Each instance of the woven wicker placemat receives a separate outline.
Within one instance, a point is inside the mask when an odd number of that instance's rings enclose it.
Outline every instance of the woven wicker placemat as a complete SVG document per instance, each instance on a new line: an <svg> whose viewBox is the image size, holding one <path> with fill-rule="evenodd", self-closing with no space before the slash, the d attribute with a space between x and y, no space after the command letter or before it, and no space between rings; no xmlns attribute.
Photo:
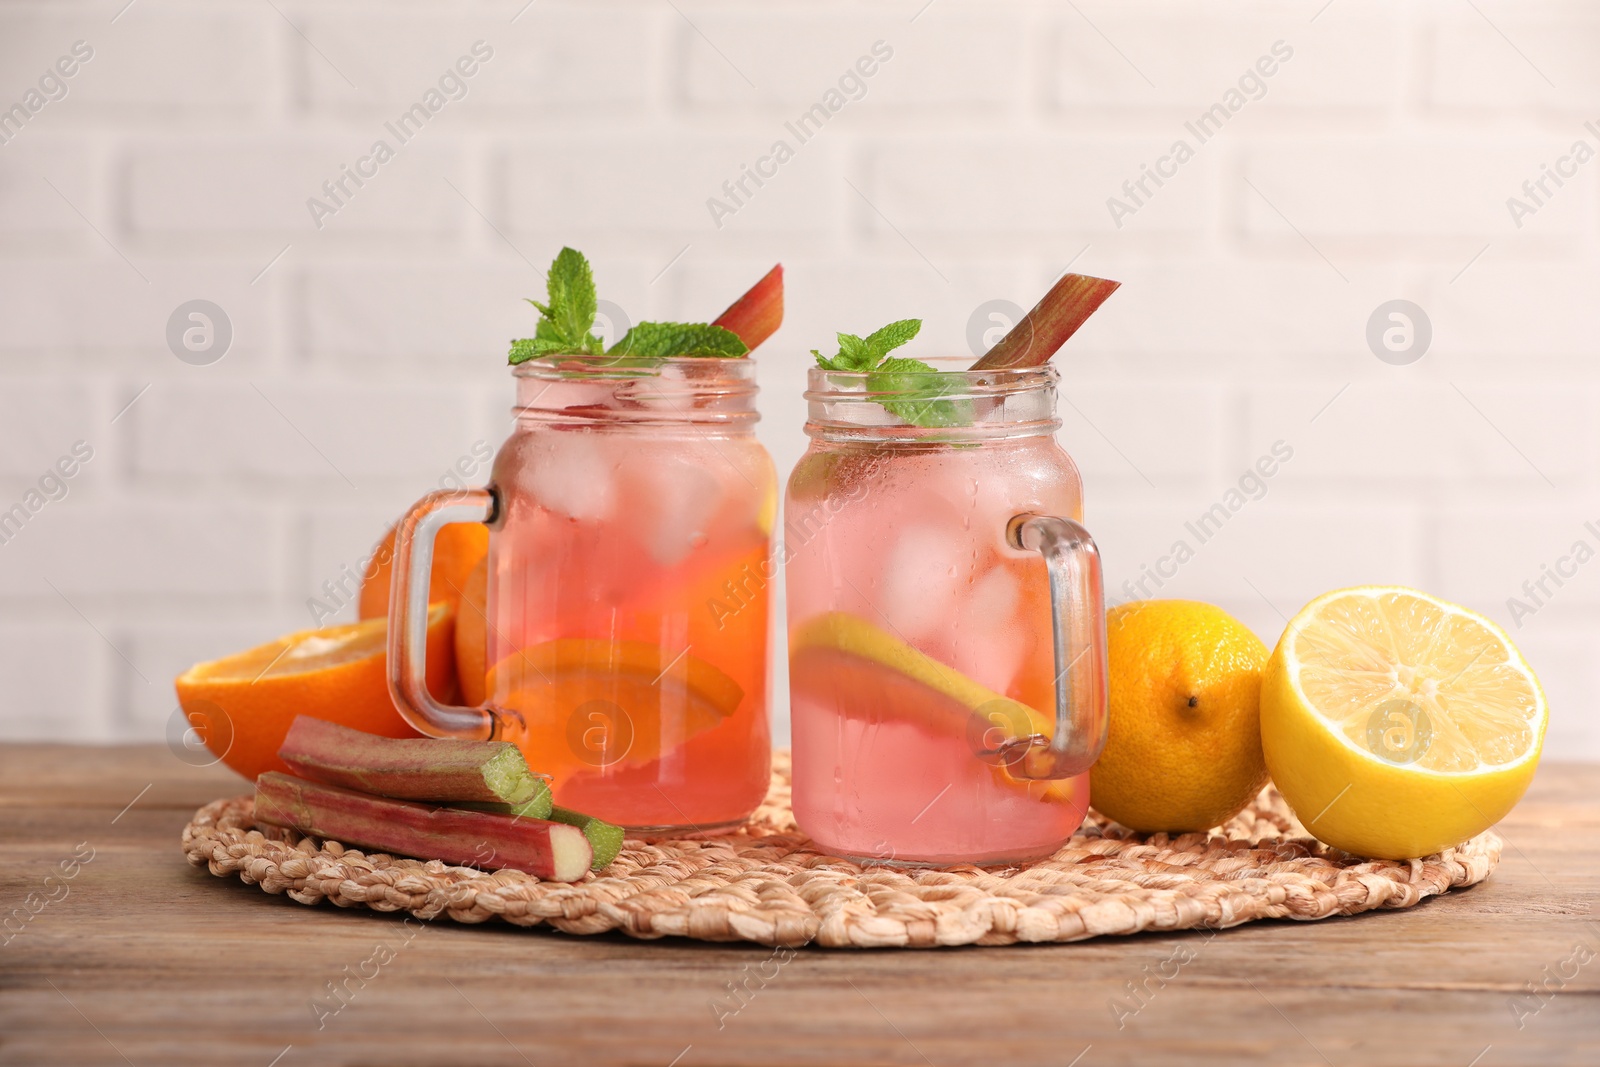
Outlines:
<svg viewBox="0 0 1600 1067"><path fill-rule="evenodd" d="M255 828L251 796L216 801L200 809L182 833L188 862L310 905L322 902L473 923L496 919L519 926L547 925L574 935L618 931L637 938L679 936L711 941L746 941L775 946L904 947L1070 941L1139 931L1229 927L1259 919L1314 919L1411 906L1430 896L1483 881L1499 862L1502 842L1493 831L1421 861L1365 861L1322 845L1308 836L1270 786L1246 811L1212 834L1139 835L1091 816L1079 833L1051 858L1025 867L920 869L867 867L819 853L795 827L789 805L788 753L776 753L770 796L741 833L704 840L630 841L606 872L574 884L543 882L515 870L492 872L360 851L274 827Z"/></svg>

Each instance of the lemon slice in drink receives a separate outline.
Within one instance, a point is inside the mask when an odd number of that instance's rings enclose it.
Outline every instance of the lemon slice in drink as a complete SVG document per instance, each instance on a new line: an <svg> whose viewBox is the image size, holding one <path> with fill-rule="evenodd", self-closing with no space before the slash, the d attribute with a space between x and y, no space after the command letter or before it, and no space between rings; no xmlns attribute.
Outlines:
<svg viewBox="0 0 1600 1067"><path fill-rule="evenodd" d="M1481 615L1414 590L1397 587L1363 587L1330 592L1309 603L1290 623L1265 669L1261 697L1261 727L1264 753L1271 776L1308 830L1321 841L1358 855L1391 859L1421 857L1461 843L1493 825L1513 807L1533 778L1547 724L1548 708L1536 677L1504 631Z"/></svg>
<svg viewBox="0 0 1600 1067"><path fill-rule="evenodd" d="M867 722L891 719L916 723L928 732L972 748L975 759L1010 740L1035 734L1051 737L1055 721L1030 706L990 690L865 619L843 612L828 612L799 627L790 637L790 672L792 691L836 708L843 715ZM1050 802L1071 803L1077 795L1074 780L1031 780L1013 776L1001 757L989 754L986 759L998 781Z"/></svg>

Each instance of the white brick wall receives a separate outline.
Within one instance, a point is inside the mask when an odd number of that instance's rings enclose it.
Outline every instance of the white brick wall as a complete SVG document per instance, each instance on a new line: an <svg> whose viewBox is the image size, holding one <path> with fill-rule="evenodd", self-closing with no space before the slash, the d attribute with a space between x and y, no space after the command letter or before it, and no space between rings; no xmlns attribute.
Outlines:
<svg viewBox="0 0 1600 1067"><path fill-rule="evenodd" d="M1285 615L1332 585L1373 581L1417 583L1513 623L1506 602L1599 520L1600 160L1588 163L1518 228L1505 202L1600 121L1600 16L1578 0L1543 3L1345 0L1332 4L1121 2L984 4L974 0L678 0L502 0L245 4L144 0L121 12L97 0L0 2L0 107L17 100L78 39L95 54L0 152L0 510L82 438L95 457L0 553L0 737L158 738L171 712L170 677L188 664L311 622L305 599L364 555L391 517L477 442L502 438L510 399L503 344L528 330L540 269L563 241L590 252L605 296L637 319L709 316L777 259L788 269L788 324L762 354L763 434L782 472L800 455L805 350L898 316L924 317L923 352L963 353L972 310L995 297L1027 305L1067 263L1126 283L1064 356L1063 441L1080 461L1114 596L1278 439L1296 451L1268 486L1158 592L1216 600L1275 641ZM1582 569L1513 631L1545 680L1560 754L1600 759L1600 563ZM305 205L480 39L495 50L453 99L319 230ZM720 229L705 205L880 40L893 49L853 100ZM1251 99L1120 227L1106 206L1280 40L1294 49ZM163 339L172 309L195 297L223 305L235 329L227 357L203 368L178 362ZM1378 362L1363 339L1372 309L1394 297L1417 301L1433 320L1432 350L1408 367Z"/></svg>
<svg viewBox="0 0 1600 1067"><path fill-rule="evenodd" d="M1329 10L1313 27L1261 5L1229 4L1201 8L1182 2L1083 9L1106 36L1095 35L1082 19L1062 19L1053 38L1055 60L1046 77L1060 105L1091 114L1103 110L1118 116L1132 111L1162 109L1183 119L1192 119L1281 41L1291 56L1267 77L1260 107L1289 115L1308 106L1343 112L1361 109L1377 112L1393 108L1407 71L1403 59L1405 41L1397 14L1377 4L1355 4L1342 11ZM1148 32L1158 18L1163 32Z"/></svg>
<svg viewBox="0 0 1600 1067"><path fill-rule="evenodd" d="M1432 249L1462 254L1462 262L1484 243L1512 228L1504 200L1570 141L1564 134L1529 138L1506 130L1488 142L1475 135L1386 137L1327 135L1312 139L1277 138L1253 146L1243 158L1243 176L1261 195L1247 189L1239 197L1246 238L1293 247L1301 232L1338 263L1334 253L1359 241L1382 241L1395 251L1416 253ZM1565 189L1524 228L1554 246L1575 251L1582 243L1581 221L1590 216L1593 182Z"/></svg>

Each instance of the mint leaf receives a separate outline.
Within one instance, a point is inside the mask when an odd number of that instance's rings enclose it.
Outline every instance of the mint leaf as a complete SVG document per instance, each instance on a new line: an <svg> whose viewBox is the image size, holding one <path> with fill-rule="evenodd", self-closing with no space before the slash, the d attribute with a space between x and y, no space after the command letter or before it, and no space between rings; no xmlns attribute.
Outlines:
<svg viewBox="0 0 1600 1067"><path fill-rule="evenodd" d="M532 300L527 301L542 313L534 338L512 341L508 362L515 364L550 354L597 355L603 353L603 341L591 332L598 306L591 268L586 258L580 252L564 246L555 258L547 275L547 304Z"/></svg>
<svg viewBox="0 0 1600 1067"><path fill-rule="evenodd" d="M927 363L904 357L888 357L887 353L907 343L919 334L922 323L917 319L905 319L890 323L863 338L843 333L838 334L839 352L830 358L813 349L819 366L826 370L867 374L866 387L868 391L901 394L898 398L878 401L887 411L908 424L926 428L968 425L975 419L971 401L945 398L962 390L963 383L940 373Z"/></svg>
<svg viewBox="0 0 1600 1067"><path fill-rule="evenodd" d="M552 264L547 279L549 308L540 308L546 318L552 321L562 340L580 344L588 341L597 311L596 290L589 262L581 253L569 247L563 247Z"/></svg>
<svg viewBox="0 0 1600 1067"><path fill-rule="evenodd" d="M674 356L705 357L742 357L750 350L737 334L721 326L703 324L639 322L607 352L601 339L591 332L599 308L590 264L582 254L566 246L557 255L547 275L547 303L528 300L541 314L534 337L512 341L508 359L512 365L549 355L609 355L615 357L614 365L647 365L658 359Z"/></svg>
<svg viewBox="0 0 1600 1067"><path fill-rule="evenodd" d="M838 333L836 337L841 351L834 357L824 357L818 350L811 350L820 366L825 369L843 372L862 372L868 370L876 361L870 354L862 338L852 334Z"/></svg>
<svg viewBox="0 0 1600 1067"><path fill-rule="evenodd" d="M738 357L746 355L749 349L737 335L723 327L705 324L665 323L641 322L630 329L606 354L612 356L645 359L653 359L674 356L705 357Z"/></svg>
<svg viewBox="0 0 1600 1067"><path fill-rule="evenodd" d="M826 370L867 374L866 387L870 392L889 392L904 395L897 399L878 401L886 410L908 424L923 427L945 427L971 424L974 415L970 401L942 399L950 394L960 392L962 384L943 375L924 362L904 357L887 357L887 353L918 336L922 323L918 318L894 321L863 338L845 333L838 334L839 352L830 358L812 349L820 367Z"/></svg>
<svg viewBox="0 0 1600 1067"><path fill-rule="evenodd" d="M845 333L838 333L839 353L831 357L825 357L817 350L811 350L821 368L829 370L860 373L872 371L883 359L887 353L913 339L920 332L921 320L907 319L890 323L864 338Z"/></svg>
<svg viewBox="0 0 1600 1067"><path fill-rule="evenodd" d="M518 339L511 342L509 362L514 365L548 354L552 350L546 342L536 339Z"/></svg>
<svg viewBox="0 0 1600 1067"><path fill-rule="evenodd" d="M922 324L920 319L906 319L890 323L869 335L865 340L866 346L880 359L890 351L907 343L918 335Z"/></svg>
<svg viewBox="0 0 1600 1067"><path fill-rule="evenodd" d="M974 415L970 399L941 399L961 391L964 384L941 374L925 362L901 357L892 357L882 361L868 376L866 384L869 391L905 394L901 399L878 401L884 408L908 424L926 428L970 425Z"/></svg>

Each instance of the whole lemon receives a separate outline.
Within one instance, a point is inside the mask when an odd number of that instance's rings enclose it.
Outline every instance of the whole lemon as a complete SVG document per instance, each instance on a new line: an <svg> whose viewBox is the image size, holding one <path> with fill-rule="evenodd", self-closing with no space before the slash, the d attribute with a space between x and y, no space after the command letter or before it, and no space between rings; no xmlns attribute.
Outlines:
<svg viewBox="0 0 1600 1067"><path fill-rule="evenodd" d="M1259 711L1262 673L1270 655L1266 646L1243 624L1212 604L1179 600L1148 600L1120 605L1107 613L1109 676L1109 728L1105 749L1090 773L1092 806L1111 819L1140 832L1200 832L1223 823L1244 808L1269 780L1261 742Z"/></svg>

